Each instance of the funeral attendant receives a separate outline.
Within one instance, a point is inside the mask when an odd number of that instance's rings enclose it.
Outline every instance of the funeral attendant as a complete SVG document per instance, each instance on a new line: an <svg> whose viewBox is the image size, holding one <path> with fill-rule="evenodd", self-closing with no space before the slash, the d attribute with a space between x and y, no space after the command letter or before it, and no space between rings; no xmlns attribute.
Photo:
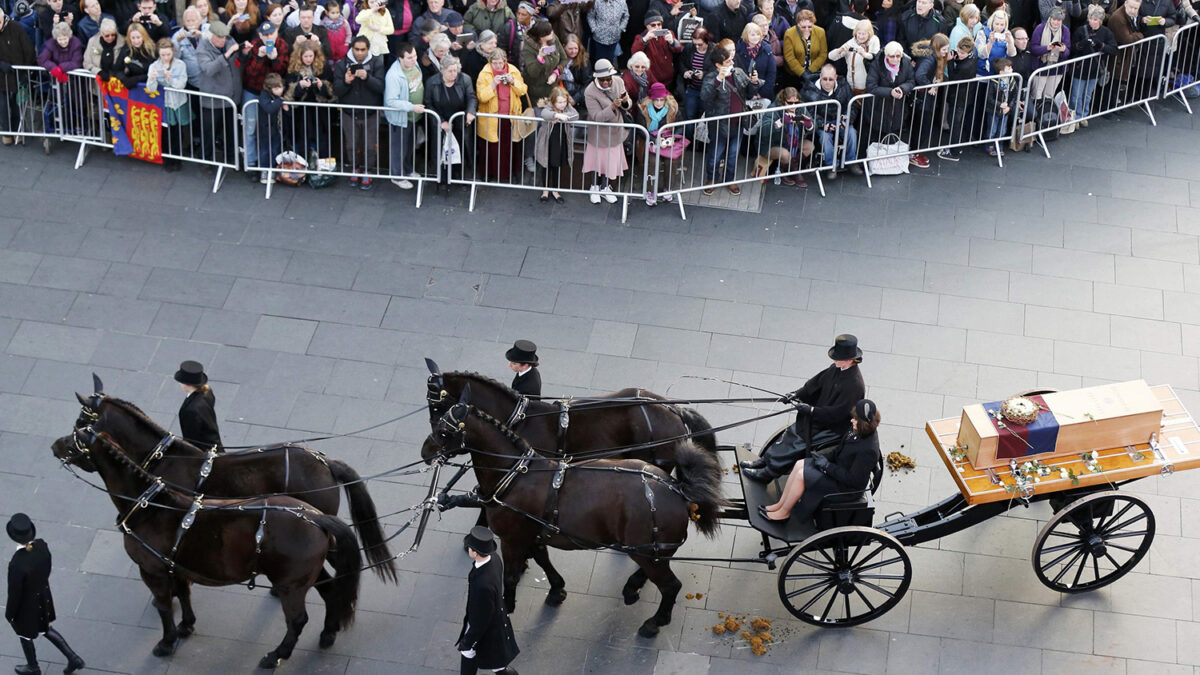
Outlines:
<svg viewBox="0 0 1200 675"><path fill-rule="evenodd" d="M511 387L519 393L528 396L541 396L541 378L537 368L539 363L534 342L527 340L517 340L505 355L509 363L509 367L515 374Z"/></svg>
<svg viewBox="0 0 1200 675"><path fill-rule="evenodd" d="M462 656L460 672L464 675L474 675L481 668L503 675L517 675L517 670L507 667L519 653L512 627L503 605L504 572L502 559L496 554L497 543L492 531L482 526L476 526L464 537L464 548L474 564L468 576L468 594L464 624L456 645Z"/></svg>
<svg viewBox="0 0 1200 675"><path fill-rule="evenodd" d="M185 399L179 411L180 430L184 439L203 450L207 451L215 446L219 452L223 452L223 445L220 438L218 423L215 411L215 396L207 383L208 377L201 364L195 361L183 361L174 377L186 395Z"/></svg>
<svg viewBox="0 0 1200 675"><path fill-rule="evenodd" d="M85 663L71 648L60 633L50 625L56 618L49 581L52 568L51 554L46 543L36 537L36 529L26 513L15 513L8 522L6 528L9 537L18 544L8 567L8 590L5 613L6 619L19 637L26 663L15 667L17 675L37 675L41 673L34 643L37 636L42 633L61 652L68 662L63 672L69 674L84 667Z"/></svg>
<svg viewBox="0 0 1200 675"><path fill-rule="evenodd" d="M858 367L863 355L854 335L844 334L836 337L834 346L829 349L828 356L834 363L807 381L802 388L783 397L780 401L794 404L797 412L796 420L777 441L766 448L759 459L741 463L742 473L753 480L768 481L790 472L795 462L808 454L809 442L814 448L836 441L849 429L853 405L865 397L865 383Z"/></svg>

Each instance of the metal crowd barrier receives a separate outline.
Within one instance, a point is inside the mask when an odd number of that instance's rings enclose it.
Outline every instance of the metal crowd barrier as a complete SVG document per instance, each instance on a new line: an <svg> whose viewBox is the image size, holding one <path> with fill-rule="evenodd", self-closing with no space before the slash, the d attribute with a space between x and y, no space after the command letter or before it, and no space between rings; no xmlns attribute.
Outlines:
<svg viewBox="0 0 1200 675"><path fill-rule="evenodd" d="M1044 133L1070 127L1072 132L1077 124L1133 107L1142 107L1153 125L1157 124L1149 103L1159 97L1163 82L1168 46L1165 35L1157 35L1118 47L1116 56L1098 53L1041 67L1031 74L1026 99L1016 137L1021 142L1033 134L1048 159L1050 155ZM1069 108L1091 102L1086 115L1077 114L1071 119L1063 119L1054 101L1061 92ZM1106 87L1099 85L1107 79Z"/></svg>
<svg viewBox="0 0 1200 675"><path fill-rule="evenodd" d="M822 196L826 194L819 171L834 167L840 145L848 133L840 103L831 100L768 108L671 123L660 128L655 142L668 138L674 143L690 140L689 148L680 153L673 153L660 145L654 146L655 163L649 182L657 196L674 199L678 204L681 217L686 218L682 195L699 190L713 190L760 181L797 177L814 173ZM820 120L831 120L832 130L826 131ZM829 157L824 156L825 132L828 136Z"/></svg>
<svg viewBox="0 0 1200 675"><path fill-rule="evenodd" d="M48 152L50 142L61 137L63 128L62 109L58 84L45 69L37 66L26 66L14 65L12 73L0 75L7 80L7 119L0 120L0 134L20 138L43 138Z"/></svg>
<svg viewBox="0 0 1200 675"><path fill-rule="evenodd" d="M523 190L551 191L592 196L599 185L599 173L588 162L589 158L608 175L608 186L611 191L602 193L602 198L613 197L622 201L622 224L627 220L629 200L647 198L648 134L644 127L630 123L607 123L582 120L552 123L537 116L479 113L472 124L466 124L464 112L454 114L449 121L453 136L459 145L461 164L448 167L450 183L470 186L469 210L474 211L479 186ZM539 137L544 137L548 146L556 124L565 124L571 162L556 169L542 166L536 159L536 149ZM608 163L616 154L589 153L586 142L589 136L619 148L623 166L614 166ZM490 143L478 135L481 125L495 124L498 142ZM526 167L528 158L533 158L535 171L529 172Z"/></svg>
<svg viewBox="0 0 1200 675"><path fill-rule="evenodd" d="M850 100L848 116L858 130L858 148L846 147L845 165L862 164L868 185L872 185L872 164L877 161L898 160L919 153L931 153L973 146L993 145L998 166L1003 167L1003 144L1012 138L1024 89L1021 75L1015 73L1007 75L993 75L967 80L948 81L915 87L911 93L900 99L861 94ZM1010 111L1005 115L992 105L992 90L1007 81L1010 88Z"/></svg>
<svg viewBox="0 0 1200 675"><path fill-rule="evenodd" d="M1200 23L1191 23L1182 27L1173 35L1166 68L1163 72L1164 80L1161 96L1164 100L1171 96L1177 96L1188 112L1192 114L1192 108L1188 100L1189 94L1196 95L1196 87L1200 86Z"/></svg>
<svg viewBox="0 0 1200 675"><path fill-rule="evenodd" d="M425 183L435 182L439 179L437 156L441 131L439 116L430 109L409 121L407 131L389 124L385 116L386 107L286 101L273 128L274 138L267 136L259 101L253 100L242 105L242 119L246 172L266 172L266 198L270 198L279 173L334 176L355 179L406 180L416 185L416 207L421 205ZM308 162L307 166L280 169L277 162L279 155L290 150Z"/></svg>

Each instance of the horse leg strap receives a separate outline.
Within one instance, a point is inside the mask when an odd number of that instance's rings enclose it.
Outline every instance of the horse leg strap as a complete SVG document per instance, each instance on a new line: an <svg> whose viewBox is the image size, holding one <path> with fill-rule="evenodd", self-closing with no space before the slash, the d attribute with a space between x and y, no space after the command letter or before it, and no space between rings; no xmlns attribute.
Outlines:
<svg viewBox="0 0 1200 675"><path fill-rule="evenodd" d="M546 523L545 529L538 536L538 543L543 543L559 531L558 525L559 511L558 504L560 491L569 463L565 460L559 462L558 470L551 482L543 514L543 518Z"/></svg>

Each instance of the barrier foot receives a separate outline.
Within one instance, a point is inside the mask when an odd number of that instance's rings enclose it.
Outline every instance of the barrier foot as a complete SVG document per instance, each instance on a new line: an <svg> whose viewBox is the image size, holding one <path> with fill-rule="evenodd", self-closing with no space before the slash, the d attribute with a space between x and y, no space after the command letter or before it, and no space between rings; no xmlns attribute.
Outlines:
<svg viewBox="0 0 1200 675"><path fill-rule="evenodd" d="M88 156L88 144L84 143L80 143L78 153L76 153L76 169L83 166L83 162ZM1188 103L1185 100L1184 103Z"/></svg>
<svg viewBox="0 0 1200 675"><path fill-rule="evenodd" d="M686 221L687 218L683 201L683 191L677 193L675 199L678 205L679 210L680 214L682 220Z"/></svg>
<svg viewBox="0 0 1200 675"><path fill-rule="evenodd" d="M626 224L627 220L629 201L629 196L622 197L622 214L621 223Z"/></svg>
<svg viewBox="0 0 1200 675"><path fill-rule="evenodd" d="M1051 156L1047 144L1044 138L1042 133L1038 132L1037 137L1038 141L1041 146L1043 151L1045 155L1048 160Z"/></svg>
<svg viewBox="0 0 1200 675"><path fill-rule="evenodd" d="M1153 113L1149 102L1147 101L1142 104L1145 112L1149 118L1153 126L1157 126L1157 123Z"/></svg>
<svg viewBox="0 0 1200 675"><path fill-rule="evenodd" d="M1193 114L1193 111L1188 101L1186 96L1183 91L1179 91L1174 93L1178 98L1189 114Z"/></svg>
<svg viewBox="0 0 1200 675"><path fill-rule="evenodd" d="M873 188L873 183L871 178L871 174L868 163L864 162L863 166L864 170L864 175L869 188Z"/></svg>
<svg viewBox="0 0 1200 675"><path fill-rule="evenodd" d="M999 169L1004 167L1003 160L1003 147L1001 141L995 141L994 146L996 153L996 157Z"/></svg>
<svg viewBox="0 0 1200 675"><path fill-rule="evenodd" d="M265 198L270 199L273 190L274 182L273 176L273 172L267 172L268 178L266 185Z"/></svg>
<svg viewBox="0 0 1200 675"><path fill-rule="evenodd" d="M217 167L216 176L215 174L212 190L214 194L218 191L222 184L225 176L224 172L226 167Z"/></svg>
<svg viewBox="0 0 1200 675"><path fill-rule="evenodd" d="M416 188L416 208L420 208L422 204L423 197L423 193L424 181L418 180Z"/></svg>
<svg viewBox="0 0 1200 675"><path fill-rule="evenodd" d="M820 193L822 197L826 197L826 193L820 169L814 173L816 179L817 185Z"/></svg>
<svg viewBox="0 0 1200 675"><path fill-rule="evenodd" d="M475 208L476 197L477 189L477 184L471 184L471 190L469 200L469 212L473 212Z"/></svg>

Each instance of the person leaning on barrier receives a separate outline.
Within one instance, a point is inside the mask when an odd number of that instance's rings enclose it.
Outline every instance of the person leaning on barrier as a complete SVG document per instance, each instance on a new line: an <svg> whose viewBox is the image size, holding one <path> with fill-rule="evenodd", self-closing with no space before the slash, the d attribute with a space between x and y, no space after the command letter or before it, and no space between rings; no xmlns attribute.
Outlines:
<svg viewBox="0 0 1200 675"><path fill-rule="evenodd" d="M127 89L134 89L140 84L144 84L147 80L149 65L157 58L155 45L150 39L145 28L140 23L132 23L127 30L125 45L118 54L113 74L122 84Z"/></svg>
<svg viewBox="0 0 1200 675"><path fill-rule="evenodd" d="M678 102L669 93L666 86L659 81L651 85L648 97L639 104L640 118L646 127L651 148L664 148L664 143L672 143L682 142L682 138L674 134L660 135L664 127L677 121L679 110ZM651 164L657 169L646 168L649 175L649 182L645 199L649 206L654 206L660 200L667 202L674 201L671 194L661 195L657 193L671 189L669 177L672 167L671 159L650 159ZM642 139L638 138L638 146L635 150L637 157L643 154ZM651 154L657 156L660 150L652 150Z"/></svg>
<svg viewBox="0 0 1200 675"><path fill-rule="evenodd" d="M834 345L827 351L832 364L812 377L799 389L781 398L781 402L794 405L797 412L796 421L788 427L776 442L765 448L757 460L739 463L744 476L759 481L771 480L791 471L795 462L821 446L837 440L850 428L850 419L855 403L865 397L865 383L859 368L863 355L855 336L848 334L837 335Z"/></svg>
<svg viewBox="0 0 1200 675"><path fill-rule="evenodd" d="M556 203L563 203L564 199L556 189L560 187L563 168L570 172L573 166L573 135L570 123L579 119L579 115L571 104L569 94L561 87L554 87L547 97L539 100L537 113L544 122L538 126L535 147L535 158L538 168L538 183L544 187L538 201L543 203L548 202L552 196Z"/></svg>
<svg viewBox="0 0 1200 675"><path fill-rule="evenodd" d="M425 107L439 116L443 139L451 135L456 139L466 139L474 123L478 105L475 87L471 78L463 72L460 61L457 57L450 55L442 60L440 73L425 82ZM465 162L470 159L460 146L460 161L452 165L442 167L441 179L442 183L448 183L451 177L458 177L462 175ZM464 114L455 118L458 113Z"/></svg>
<svg viewBox="0 0 1200 675"><path fill-rule="evenodd" d="M416 154L416 129L423 122L424 104L424 85L415 47L409 43L401 43L397 51L397 57L388 70L384 78L384 116L388 123L390 154L390 173L395 177L391 179L393 184L402 189L412 189L413 185L409 179L418 177L414 169L414 158ZM364 179L364 185L369 185L369 179Z"/></svg>
<svg viewBox="0 0 1200 675"><path fill-rule="evenodd" d="M1071 88L1069 100L1069 107L1079 124L1086 127L1089 121L1085 118L1091 114L1091 106L1096 88L1107 59L1098 57L1078 63L1073 63L1071 71ZM1104 10L1097 5L1088 5L1087 21L1077 29L1072 38L1072 47L1077 60L1094 54L1115 55L1118 49L1114 35L1103 23L1105 18Z"/></svg>
<svg viewBox="0 0 1200 675"><path fill-rule="evenodd" d="M9 19L4 10L0 8L0 134L11 133L19 128L20 109L17 100L17 96L20 86L19 77L13 66L33 65L35 61L35 51L27 33L19 23ZM15 141L12 136L2 135L3 145L10 145Z"/></svg>
<svg viewBox="0 0 1200 675"><path fill-rule="evenodd" d="M987 137L991 139L1001 138L1007 130L1009 117L1016 108L1019 83L1013 75L1012 64L1008 58L1000 58L994 62L993 67L996 75L1002 76L987 81L986 112L988 116ZM989 144L987 151L990 156L1004 156L1002 148L998 150L995 144Z"/></svg>
<svg viewBox="0 0 1200 675"><path fill-rule="evenodd" d="M947 87L943 102L949 123L948 143L953 146L972 140L971 126L970 122L978 88L974 81L978 69L975 42L972 38L964 35L949 53L947 80L958 84ZM962 148L943 148L937 154L938 158L947 161L956 162L960 160L962 155Z"/></svg>
<svg viewBox="0 0 1200 675"><path fill-rule="evenodd" d="M289 101L304 103L331 103L334 99L331 70L319 45L310 41L301 44L293 51L285 81L284 98ZM291 105L290 114L285 116L285 138L291 139L295 147L286 148L306 156L313 150L322 158L331 156L331 134L329 108Z"/></svg>
<svg viewBox="0 0 1200 675"><path fill-rule="evenodd" d="M842 116L837 118L832 106L819 106L812 109L813 119L820 139L823 159L823 167L827 169L826 178L830 180L837 179L837 170L846 171L845 161L852 161L857 158L857 130L849 121L849 102L853 95L852 88L846 80L838 77L836 71L829 63L822 69L818 81L804 91L804 101L812 102L835 101L839 103ZM834 142L839 129L846 150L835 168L835 161L838 157L838 145ZM850 164L849 169L850 173L856 176L863 175L863 170L860 164Z"/></svg>
<svg viewBox="0 0 1200 675"><path fill-rule="evenodd" d="M82 67L83 57L83 43L74 35L70 25L66 23L60 23L54 25L51 38L46 41L38 57L38 65L48 71L52 77L60 82L67 82L67 74L71 71Z"/></svg>
<svg viewBox="0 0 1200 675"><path fill-rule="evenodd" d="M90 39L84 49L83 68L94 74L100 75L101 79L106 80L110 77L113 70L117 55L124 45L124 38L119 34L115 20L111 19L101 20L99 32Z"/></svg>
<svg viewBox="0 0 1200 675"><path fill-rule="evenodd" d="M732 57L727 50L717 49L713 52L712 60L716 69L705 76L701 91L701 98L708 116L715 117L740 114L746 110L745 102L757 93L759 82L734 65ZM750 121L744 117L725 117L709 123L709 142L706 148L704 182L708 184L719 183L732 183L735 178L743 126ZM741 195L741 188L736 184L730 184L726 187L732 195ZM715 187L707 187L702 190L705 195L712 195ZM722 176L717 177L718 165L722 161L724 165Z"/></svg>
<svg viewBox="0 0 1200 675"><path fill-rule="evenodd" d="M380 56L372 56L370 52L370 39L360 35L354 39L346 58L335 63L332 68L334 95L339 102L348 105L378 108L383 105L384 91L384 59ZM378 169L381 159L372 156L378 146L379 114L377 110L349 109L343 108L339 114L342 142L341 160L344 165L339 169L354 174L367 172L372 164ZM349 181L352 186L361 184L359 176L352 175ZM367 186L371 185L370 178L363 178Z"/></svg>
<svg viewBox="0 0 1200 675"><path fill-rule="evenodd" d="M807 181L802 174L789 174L807 168L804 159L810 157L813 151L812 130L814 126L814 119L795 107L801 102L801 95L795 88L789 86L782 89L776 98L774 107L765 111L751 139L756 146L756 158L753 175L765 177L770 171L771 164L776 162L776 173L790 173L780 179L782 183L791 186L807 187ZM837 115L823 105L812 110L828 115L833 124L837 125ZM826 64L826 68L832 68L831 64Z"/></svg>
<svg viewBox="0 0 1200 675"><path fill-rule="evenodd" d="M873 97L865 107L860 121L859 136L862 140L864 135L870 140L877 140L888 134L899 134L903 129L905 109L904 99L912 93L915 86L915 76L911 59L905 54L901 45L896 42L889 42L883 49L884 57L875 59L868 72L867 91Z"/></svg>
<svg viewBox="0 0 1200 675"><path fill-rule="evenodd" d="M192 119L192 109L187 95L179 91L164 91L162 99L162 164L164 171L175 172L181 169L182 163L180 159L165 156L190 157L192 136L189 129ZM182 90L187 86L188 78L187 65L176 55L174 42L165 37L156 44L158 58L148 67L146 91L151 93L163 89Z"/></svg>
<svg viewBox="0 0 1200 675"><path fill-rule="evenodd" d="M213 21L202 35L197 47L196 56L200 72L196 85L199 92L230 99L232 105L220 99L207 96L200 97L198 122L203 158L228 164L237 162L236 132L234 126L236 107L240 105L242 97L241 71L237 64L238 46L235 40L231 39L229 27L221 21Z"/></svg>
<svg viewBox="0 0 1200 675"><path fill-rule="evenodd" d="M1039 68L1066 61L1070 54L1070 33L1065 24L1065 11L1061 8L1054 8L1046 21L1035 28L1031 36L1030 49L1037 60L1034 65ZM1062 87L1065 68L1053 68L1032 77L1028 86L1030 99L1035 101L1040 98L1053 98Z"/></svg>
<svg viewBox="0 0 1200 675"><path fill-rule="evenodd" d="M522 98L527 94L527 86L517 68L508 62L508 56L504 50L497 48L491 54L490 62L484 68L476 82L476 92L479 113L519 116L523 111ZM476 134L483 144L474 143L477 153L477 167L483 166L487 177L504 182L508 181L513 169L513 157L521 158L513 149L513 120L484 117L476 121ZM462 152L469 152L468 148L463 147Z"/></svg>

